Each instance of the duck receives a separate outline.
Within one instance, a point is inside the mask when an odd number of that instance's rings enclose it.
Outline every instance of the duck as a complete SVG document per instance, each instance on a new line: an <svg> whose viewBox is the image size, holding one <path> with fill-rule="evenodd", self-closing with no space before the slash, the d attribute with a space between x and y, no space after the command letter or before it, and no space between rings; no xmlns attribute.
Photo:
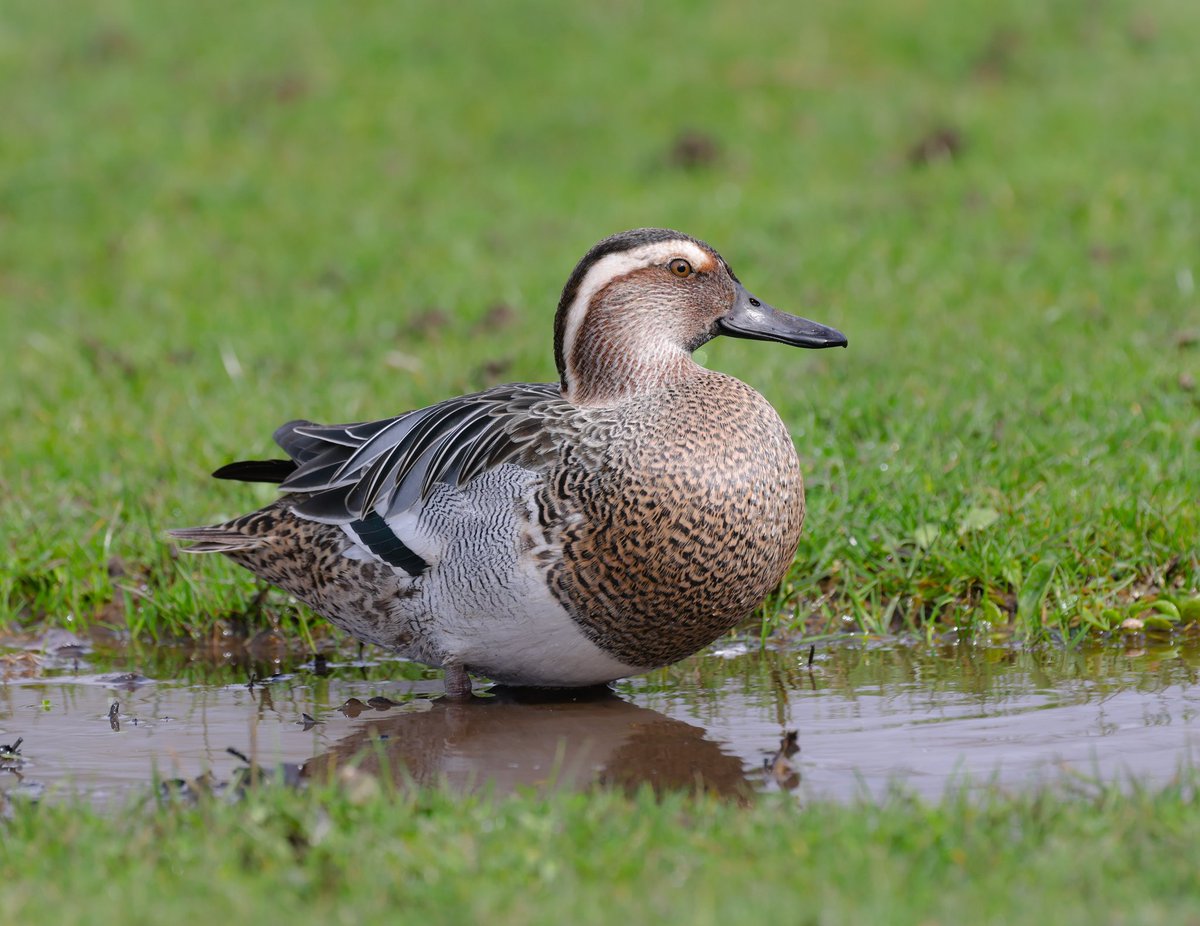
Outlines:
<svg viewBox="0 0 1200 926"><path fill-rule="evenodd" d="M817 349L848 345L841 331L779 310L751 295L718 252L700 239L666 228L638 228L607 237L588 250L566 280L555 314L553 340L558 382L504 384L381 420L330 425L294 419L273 432L287 459L233 461L212 473L216 478L276 484L281 494L264 508L217 525L170 531L189 553L219 553L295 597L354 638L443 671L446 697L470 700L473 675L510 687L570 688L601 685L672 664L704 648L752 614L793 564L805 516L804 484L795 445L779 414L763 396L740 380L697 364L692 353L718 335Z"/></svg>

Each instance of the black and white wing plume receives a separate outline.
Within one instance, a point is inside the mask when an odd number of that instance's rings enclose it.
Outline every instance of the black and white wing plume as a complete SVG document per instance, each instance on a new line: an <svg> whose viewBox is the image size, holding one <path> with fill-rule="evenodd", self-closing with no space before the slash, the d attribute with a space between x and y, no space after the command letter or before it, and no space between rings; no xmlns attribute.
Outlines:
<svg viewBox="0 0 1200 926"><path fill-rule="evenodd" d="M274 438L291 459L232 463L213 474L220 478L277 482L283 491L308 495L294 510L302 516L329 523L357 521L376 511L386 517L406 510L428 494L437 482L461 486L488 469L509 461L538 470L552 459L555 444L552 423L561 419L559 412L565 406L558 384L507 384L379 421L340 425L320 425L301 420L287 423L275 432Z"/></svg>

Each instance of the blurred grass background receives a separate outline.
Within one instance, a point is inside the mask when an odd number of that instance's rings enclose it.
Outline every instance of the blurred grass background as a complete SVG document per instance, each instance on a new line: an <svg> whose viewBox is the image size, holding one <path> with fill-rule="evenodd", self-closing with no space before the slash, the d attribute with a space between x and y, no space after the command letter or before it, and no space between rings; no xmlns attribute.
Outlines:
<svg viewBox="0 0 1200 926"><path fill-rule="evenodd" d="M270 431L292 416L340 422L382 416L504 380L552 380L551 317L565 275L594 240L630 226L669 225L711 241L761 298L845 330L851 349L816 354L720 340L701 359L752 383L775 404L793 431L809 482L809 521L793 575L767 607L768 629L1012 626L1033 637L1109 629L1153 601L1158 619L1189 619L1200 582L1200 445L1197 176L1200 9L1187 0L1061 0L1051 3L920 0L567 4L538 0L501 4L9 0L0 20L0 625L109 621L137 633L192 633L245 612L257 593L251 577L215 560L176 560L161 532L234 514L271 498L270 490L211 482L207 472L230 459L271 454ZM264 618L305 617L281 596L269 598Z"/></svg>

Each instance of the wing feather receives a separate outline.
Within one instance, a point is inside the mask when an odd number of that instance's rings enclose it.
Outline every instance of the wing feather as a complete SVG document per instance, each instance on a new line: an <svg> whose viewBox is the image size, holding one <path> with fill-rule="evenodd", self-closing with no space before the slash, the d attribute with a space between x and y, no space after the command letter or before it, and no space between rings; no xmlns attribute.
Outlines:
<svg viewBox="0 0 1200 926"><path fill-rule="evenodd" d="M276 431L275 440L295 462L297 468L280 483L281 490L308 495L296 508L298 513L317 520L337 522L358 520L378 509L387 517L405 510L429 494L437 483L462 485L491 468L509 461L536 468L548 464L555 442L547 431L561 431L566 406L557 384L512 384L453 399L387 419L342 425L319 425L303 419L287 423Z"/></svg>

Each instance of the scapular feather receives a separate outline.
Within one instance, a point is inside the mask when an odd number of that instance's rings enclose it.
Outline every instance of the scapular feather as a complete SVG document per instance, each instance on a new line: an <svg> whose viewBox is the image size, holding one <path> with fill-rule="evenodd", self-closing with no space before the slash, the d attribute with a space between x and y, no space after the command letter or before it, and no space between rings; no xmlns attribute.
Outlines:
<svg viewBox="0 0 1200 926"><path fill-rule="evenodd" d="M538 437L543 432L546 411L561 400L558 384L509 384L386 419L342 425L321 425L301 419L286 423L275 432L275 440L293 459L289 460L235 462L216 471L219 477L278 483L284 491L306 494L296 507L297 513L315 520L336 523L367 519L377 508L387 516L406 510L427 496L438 482L462 485L487 470L511 460L527 465L539 450Z"/></svg>

